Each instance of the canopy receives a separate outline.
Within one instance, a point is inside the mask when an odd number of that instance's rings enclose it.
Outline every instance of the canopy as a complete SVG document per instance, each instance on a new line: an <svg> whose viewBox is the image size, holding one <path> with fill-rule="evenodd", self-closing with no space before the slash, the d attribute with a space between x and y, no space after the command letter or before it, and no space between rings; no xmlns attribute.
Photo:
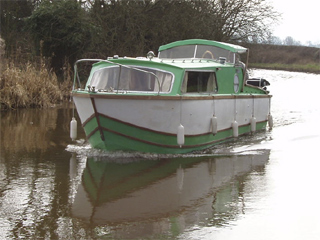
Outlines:
<svg viewBox="0 0 320 240"><path fill-rule="evenodd" d="M214 41L201 39L190 39L188 40L183 40L174 42L164 45L160 46L158 50L159 52L172 48L180 46L191 45L206 45L218 47L236 53L243 53L247 51L247 48L244 48L244 47L232 44Z"/></svg>

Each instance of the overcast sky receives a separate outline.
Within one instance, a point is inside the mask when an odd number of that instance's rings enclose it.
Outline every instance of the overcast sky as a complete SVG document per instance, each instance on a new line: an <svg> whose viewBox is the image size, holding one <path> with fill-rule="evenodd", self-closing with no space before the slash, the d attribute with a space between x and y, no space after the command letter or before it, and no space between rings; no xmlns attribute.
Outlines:
<svg viewBox="0 0 320 240"><path fill-rule="evenodd" d="M274 36L279 36L282 40L288 36L292 36L294 40L299 41L303 44L310 40L313 43L320 43L320 0L303 0L299 1L289 0L269 0L274 7L274 9L283 14L281 22L279 26L275 28L274 32Z"/></svg>

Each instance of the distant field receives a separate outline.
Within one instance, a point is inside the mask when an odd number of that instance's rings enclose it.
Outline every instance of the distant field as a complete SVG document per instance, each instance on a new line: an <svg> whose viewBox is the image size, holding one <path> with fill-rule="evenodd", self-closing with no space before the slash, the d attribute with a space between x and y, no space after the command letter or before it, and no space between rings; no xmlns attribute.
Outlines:
<svg viewBox="0 0 320 240"><path fill-rule="evenodd" d="M295 71L316 73L320 74L320 48L309 47L301 46L280 46L276 45L256 44L249 44L245 46L250 49L249 58L249 68L259 68L280 70Z"/></svg>
<svg viewBox="0 0 320 240"><path fill-rule="evenodd" d="M320 63L318 64L306 64L308 65L300 64L288 64L270 63L271 64L265 63L249 63L249 68L257 68L266 69L283 70L290 71L303 72L307 72L320 74Z"/></svg>

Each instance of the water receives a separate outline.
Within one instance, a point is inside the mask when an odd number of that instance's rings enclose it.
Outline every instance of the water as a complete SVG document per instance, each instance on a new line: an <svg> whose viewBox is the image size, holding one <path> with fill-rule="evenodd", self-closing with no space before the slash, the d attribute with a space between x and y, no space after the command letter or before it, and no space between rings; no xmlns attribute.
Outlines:
<svg viewBox="0 0 320 240"><path fill-rule="evenodd" d="M269 89L272 94L272 112L274 120L274 127L272 131L260 132L252 136L244 136L200 153L176 156L145 154L107 153L91 149L84 141L83 131L78 131L80 141L72 142L69 138L69 123L72 117L72 108L65 106L44 110L23 110L1 113L0 201L0 239L224 239L320 239L320 205L318 200L320 195L319 153L320 133L319 125L320 109L317 96L320 88L320 75L264 70L253 70L252 75L264 77L272 83Z"/></svg>

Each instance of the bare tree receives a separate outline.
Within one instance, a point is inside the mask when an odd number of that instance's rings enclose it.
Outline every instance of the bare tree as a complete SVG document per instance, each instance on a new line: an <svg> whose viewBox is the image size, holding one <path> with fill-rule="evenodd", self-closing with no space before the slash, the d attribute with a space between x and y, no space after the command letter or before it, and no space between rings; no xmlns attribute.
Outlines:
<svg viewBox="0 0 320 240"><path fill-rule="evenodd" d="M296 41L293 37L289 36L288 36L284 39L283 43L284 45L295 46L300 46L301 44L301 42L300 41Z"/></svg>
<svg viewBox="0 0 320 240"><path fill-rule="evenodd" d="M228 42L233 41L239 41L262 42L269 38L273 26L279 15L265 0L143 0L96 0L92 1L91 16L95 30L94 42L95 46L92 52L119 54L141 54L150 49L156 50L158 45L178 40L190 38L202 38ZM101 49L96 52L97 47Z"/></svg>
<svg viewBox="0 0 320 240"><path fill-rule="evenodd" d="M272 31L272 27L276 24L280 16L280 14L274 10L272 5L271 5L265 0L211 0L212 10L213 17L212 22L212 34L215 39L222 41L255 41L259 42L263 40L266 40Z"/></svg>

